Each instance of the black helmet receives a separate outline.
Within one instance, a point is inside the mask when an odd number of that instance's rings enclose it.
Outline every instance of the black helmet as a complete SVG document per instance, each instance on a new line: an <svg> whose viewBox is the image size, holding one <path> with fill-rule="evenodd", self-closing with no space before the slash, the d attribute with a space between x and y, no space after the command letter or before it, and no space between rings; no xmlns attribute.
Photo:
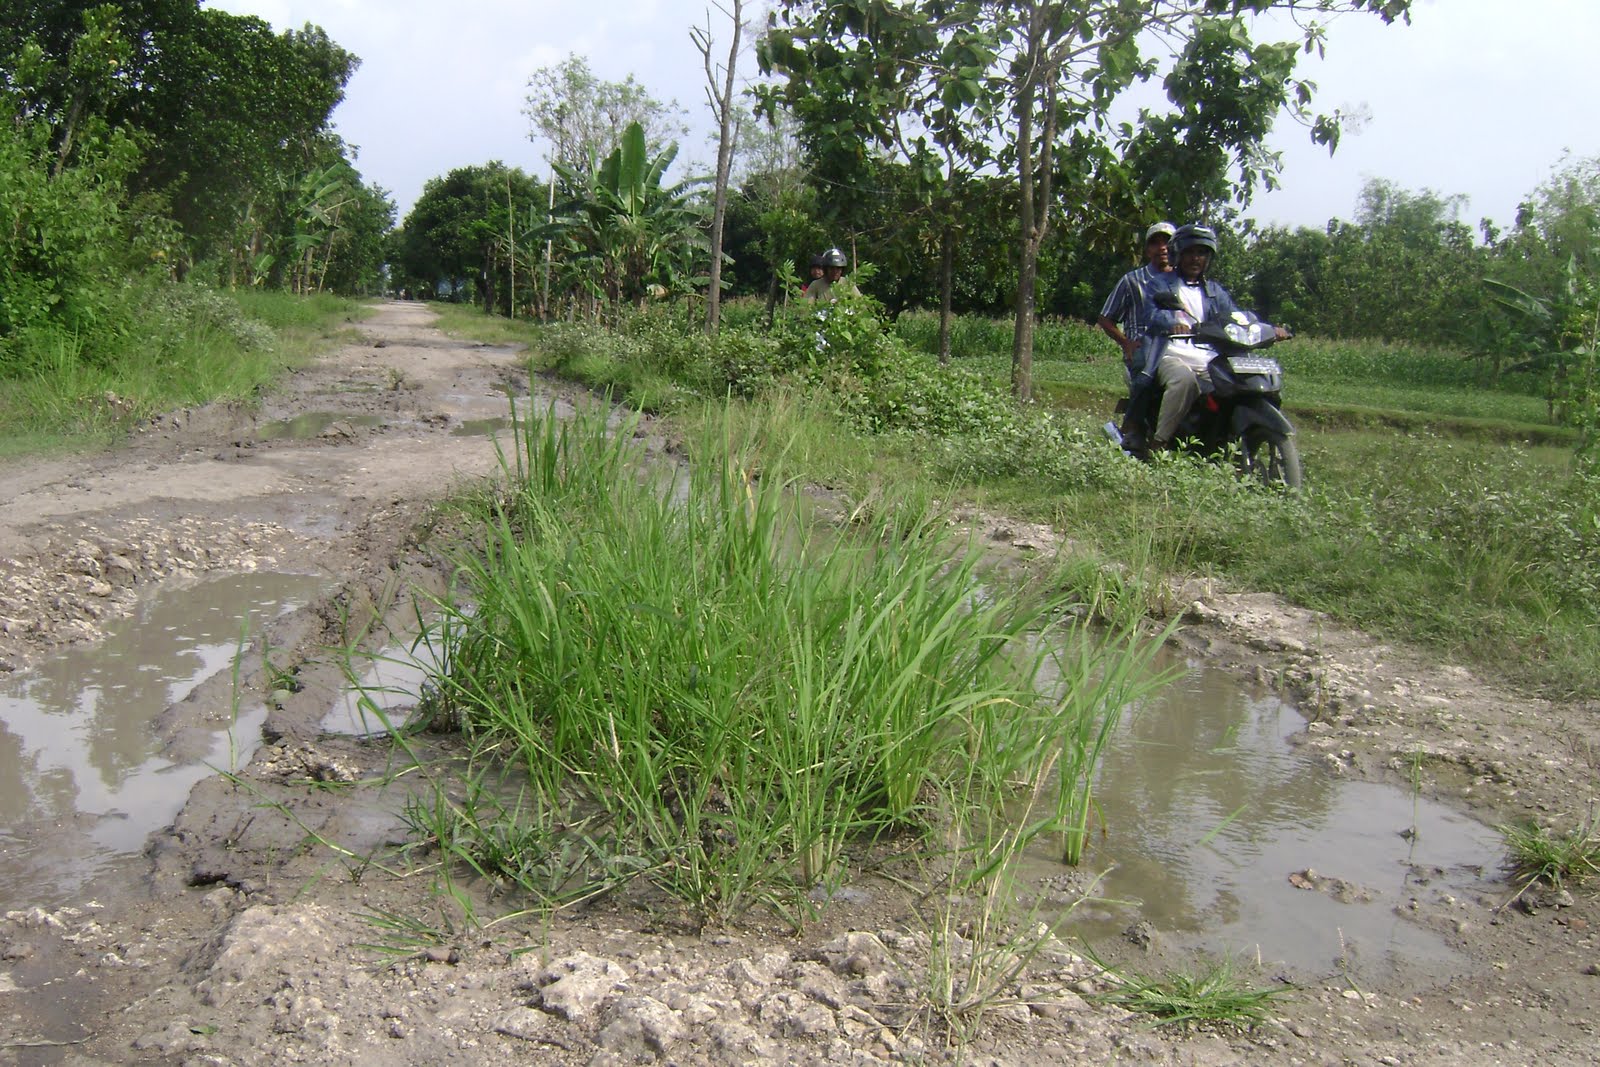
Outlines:
<svg viewBox="0 0 1600 1067"><path fill-rule="evenodd" d="M824 266L845 268L848 263L847 258L841 249L834 247L827 250L821 257Z"/></svg>
<svg viewBox="0 0 1600 1067"><path fill-rule="evenodd" d="M1192 248L1202 248L1208 250L1214 258L1218 250L1218 241L1216 233L1212 228L1196 223L1190 223L1179 228L1171 239L1170 248L1174 257L1181 257L1185 250Z"/></svg>
<svg viewBox="0 0 1600 1067"><path fill-rule="evenodd" d="M813 268L822 268L825 264L823 254L812 255L809 262L809 266Z"/></svg>

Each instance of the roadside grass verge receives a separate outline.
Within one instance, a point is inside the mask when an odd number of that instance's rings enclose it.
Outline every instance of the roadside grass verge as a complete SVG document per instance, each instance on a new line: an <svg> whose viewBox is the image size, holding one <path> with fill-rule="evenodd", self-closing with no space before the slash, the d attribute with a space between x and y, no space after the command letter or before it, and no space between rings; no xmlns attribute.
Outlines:
<svg viewBox="0 0 1600 1067"><path fill-rule="evenodd" d="M11 340L0 399L0 456L102 446L114 441L139 421L161 412L220 400L251 401L290 367L300 364L363 312L355 302L331 296L299 298L286 293L224 292L191 285L141 281L119 297L125 321L121 329L90 338L55 330L41 330Z"/></svg>
<svg viewBox="0 0 1600 1067"><path fill-rule="evenodd" d="M460 561L461 593L440 603L438 705L471 745L465 784L444 784L410 815L418 832L468 869L519 889L545 908L626 887L647 887L700 925L724 922L754 906L769 906L798 927L849 873L854 851L890 837L937 843L944 828L990 819L1016 791L1039 787L1060 757L1061 740L1141 695L1156 642L1128 635L1108 644L1082 628L1055 629L1061 598L1032 595L980 580L976 560L917 491L890 495L846 532L816 527L774 462L757 475L729 429L695 440L688 474L649 470L626 425L611 433L603 409L566 421L536 415L517 427L504 492L480 512L481 535ZM1046 694L1038 682L1055 644L1074 651L1053 665L1063 680ZM1050 816L1013 835L1023 841L1059 828ZM1050 641L1031 636L1050 625Z"/></svg>
<svg viewBox="0 0 1600 1067"><path fill-rule="evenodd" d="M823 361L805 347L810 335L781 324L773 335L727 332L717 343L646 316L619 333L578 326L522 327L536 368L624 388L637 381L681 420L694 420L707 398L748 397L735 405L763 462L792 439L810 442L789 458L816 464L792 473L868 504L886 486L922 485L927 494L1052 523L1100 567L1061 567L1059 576L1083 600L1117 611L1167 608L1166 581L1194 575L1216 576L1234 587L1276 592L1387 639L1410 641L1520 685L1560 695L1584 695L1600 667L1600 475L1576 466L1566 448L1518 443L1496 435L1457 436L1455 424L1413 412L1419 431L1381 427L1331 433L1302 422L1300 437L1309 490L1294 497L1256 491L1217 467L1178 458L1149 467L1128 462L1097 435L1108 410L1016 409L998 375L972 374L973 360L946 372L891 341L832 347ZM781 443L758 430L768 417L813 427ZM1117 375L1111 365L1037 363L1045 379L1063 367ZM1429 376L1467 372L1453 357L1437 356ZM1382 353L1362 366L1382 368L1400 361ZM1514 403L1543 401L1507 392Z"/></svg>

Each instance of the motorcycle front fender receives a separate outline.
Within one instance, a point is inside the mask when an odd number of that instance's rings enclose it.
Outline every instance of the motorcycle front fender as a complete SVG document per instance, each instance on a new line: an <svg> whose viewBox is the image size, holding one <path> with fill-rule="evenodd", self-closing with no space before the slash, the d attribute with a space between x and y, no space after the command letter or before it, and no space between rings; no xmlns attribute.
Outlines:
<svg viewBox="0 0 1600 1067"><path fill-rule="evenodd" d="M1234 408L1231 421L1233 436L1240 437L1251 427L1258 427L1291 436L1295 433L1293 426L1279 409L1268 403L1263 401L1240 404Z"/></svg>

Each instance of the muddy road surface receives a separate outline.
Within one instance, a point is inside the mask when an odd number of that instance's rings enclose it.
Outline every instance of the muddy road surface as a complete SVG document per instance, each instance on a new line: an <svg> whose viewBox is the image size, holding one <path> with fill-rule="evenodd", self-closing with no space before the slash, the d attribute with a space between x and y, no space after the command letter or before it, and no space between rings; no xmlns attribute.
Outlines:
<svg viewBox="0 0 1600 1067"><path fill-rule="evenodd" d="M350 713L340 646L402 646L414 597L441 589L450 568L437 554L438 500L492 473L511 396L562 410L591 399L529 376L517 351L445 338L424 305L390 302L355 327L356 338L297 374L256 412L218 408L172 413L107 454L0 464L0 914L0 1063L313 1064L1059 1062L1487 1064L1600 1062L1600 944L1593 890L1524 892L1488 868L1468 892L1441 872L1408 868L1393 919L1450 946L1449 960L1373 971L1348 958L1283 974L1266 959L1252 980L1292 979L1296 988L1254 1032L1170 1033L1091 1000L1104 983L1067 941L1051 942L996 993L973 1041L957 1051L926 1011L933 931L896 888L863 881L799 935L760 914L731 930L687 931L665 916L611 904L472 927L429 868L394 855L406 834L398 813L418 776L393 777L393 751ZM1489 826L1531 816L1570 826L1595 801L1600 745L1594 705L1540 702L1264 596L1194 584L1175 591L1185 655L1299 704L1289 743L1328 777L1404 787ZM1207 940L1142 924L1099 949L1133 970L1154 974L1187 961ZM1340 873L1349 858L1332 849L1312 868L1266 872L1336 912L1365 891ZM979 534L1022 556L1064 550L1061 533L972 513ZM138 675L160 655L185 665L155 683ZM220 615L204 640L178 641L210 611ZM463 884L484 917L510 909Z"/></svg>

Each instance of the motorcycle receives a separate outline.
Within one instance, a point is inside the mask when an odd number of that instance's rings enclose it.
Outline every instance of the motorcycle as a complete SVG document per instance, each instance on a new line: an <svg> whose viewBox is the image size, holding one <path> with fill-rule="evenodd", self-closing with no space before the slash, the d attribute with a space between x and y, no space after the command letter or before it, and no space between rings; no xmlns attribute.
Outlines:
<svg viewBox="0 0 1600 1067"><path fill-rule="evenodd" d="M1209 457L1231 454L1241 475L1257 480L1266 485L1300 489L1303 473L1293 426L1280 409L1283 374L1279 361L1261 353L1279 340L1275 327L1244 311L1196 325L1191 338L1195 345L1213 353L1207 365L1207 375L1200 380L1201 394L1181 423L1177 438L1188 450ZM1102 427L1108 438L1131 455L1142 454L1135 442L1127 441L1113 420ZM1118 402L1115 414L1124 415L1130 402L1125 398ZM1154 421L1153 403L1147 421Z"/></svg>

